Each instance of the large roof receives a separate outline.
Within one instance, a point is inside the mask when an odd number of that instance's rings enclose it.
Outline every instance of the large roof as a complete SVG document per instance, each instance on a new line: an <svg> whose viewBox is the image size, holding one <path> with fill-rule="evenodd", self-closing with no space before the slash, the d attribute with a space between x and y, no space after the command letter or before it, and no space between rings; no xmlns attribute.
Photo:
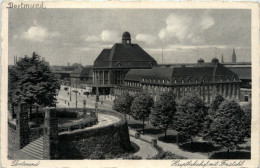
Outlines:
<svg viewBox="0 0 260 168"><path fill-rule="evenodd" d="M104 49L100 54L96 60L95 60L93 68L95 69L98 68L133 68L131 69L137 68L135 69L142 68L149 68L155 65L157 65L156 61L147 53L137 44L125 44L117 43L110 49Z"/></svg>
<svg viewBox="0 0 260 168"><path fill-rule="evenodd" d="M251 80L252 76L251 78L251 67L229 67L230 70L237 74L240 79L243 80Z"/></svg>
<svg viewBox="0 0 260 168"><path fill-rule="evenodd" d="M214 76L214 82L220 81L221 79L232 78L230 79L236 78L238 81L238 76L233 72L219 63L215 63L211 62L212 63L208 63L194 64L193 66L185 67L154 67L151 69L130 70L125 76L125 80L137 81L141 81L143 77L148 78L162 78L171 80L172 79L178 81L185 80L183 81L188 80L201 82L203 78L207 80L208 82L212 82Z"/></svg>

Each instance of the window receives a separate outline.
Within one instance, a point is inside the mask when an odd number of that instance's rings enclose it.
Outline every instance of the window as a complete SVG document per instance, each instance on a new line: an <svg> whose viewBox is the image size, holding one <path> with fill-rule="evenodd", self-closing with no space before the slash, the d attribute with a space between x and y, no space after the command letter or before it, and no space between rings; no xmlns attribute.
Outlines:
<svg viewBox="0 0 260 168"><path fill-rule="evenodd" d="M156 82L156 79L154 77L154 82Z"/></svg>
<svg viewBox="0 0 260 168"><path fill-rule="evenodd" d="M121 63L117 63L117 67L121 67L122 66Z"/></svg>
<svg viewBox="0 0 260 168"><path fill-rule="evenodd" d="M164 84L164 79L162 80L163 82Z"/></svg>
<svg viewBox="0 0 260 168"><path fill-rule="evenodd" d="M167 83L170 83L169 79L167 79Z"/></svg>
<svg viewBox="0 0 260 168"><path fill-rule="evenodd" d="M177 83L177 80L175 78L174 83Z"/></svg>
<svg viewBox="0 0 260 168"><path fill-rule="evenodd" d="M142 81L145 81L144 77L143 79L142 77Z"/></svg>
<svg viewBox="0 0 260 168"><path fill-rule="evenodd" d="M182 80L181 80L183 84L184 82L183 78Z"/></svg>

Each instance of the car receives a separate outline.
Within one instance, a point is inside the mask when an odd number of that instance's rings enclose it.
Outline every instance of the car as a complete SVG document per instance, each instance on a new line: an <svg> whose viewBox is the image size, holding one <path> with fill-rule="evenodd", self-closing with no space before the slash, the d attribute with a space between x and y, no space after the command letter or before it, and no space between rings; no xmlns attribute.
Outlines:
<svg viewBox="0 0 260 168"><path fill-rule="evenodd" d="M78 91L74 90L72 92L78 93Z"/></svg>
<svg viewBox="0 0 260 168"><path fill-rule="evenodd" d="M68 87L64 87L64 90L67 91L68 89Z"/></svg>

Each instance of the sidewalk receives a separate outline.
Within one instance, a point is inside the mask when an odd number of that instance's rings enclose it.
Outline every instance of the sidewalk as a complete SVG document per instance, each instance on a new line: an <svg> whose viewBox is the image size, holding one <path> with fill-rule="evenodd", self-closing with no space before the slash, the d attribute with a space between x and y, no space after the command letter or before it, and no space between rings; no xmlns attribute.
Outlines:
<svg viewBox="0 0 260 168"><path fill-rule="evenodd" d="M173 144L165 143L161 141L157 140L157 143L159 147L161 147L164 151L168 151L174 154L185 157L189 159L205 159L209 158L207 156L196 153L195 153L184 151L180 149L179 148L176 144ZM151 142L152 138L153 139L155 138L148 135L141 135L141 138L150 142ZM134 135L136 131L135 131L131 129L129 129L129 134Z"/></svg>
<svg viewBox="0 0 260 168"><path fill-rule="evenodd" d="M142 157L142 159L152 158L153 157L157 155L158 153L157 149L153 147L152 146L151 144L141 139L137 139L133 136L135 135L130 134L130 141L135 143L136 144L140 147L140 150L138 152L134 153L134 156L138 156Z"/></svg>

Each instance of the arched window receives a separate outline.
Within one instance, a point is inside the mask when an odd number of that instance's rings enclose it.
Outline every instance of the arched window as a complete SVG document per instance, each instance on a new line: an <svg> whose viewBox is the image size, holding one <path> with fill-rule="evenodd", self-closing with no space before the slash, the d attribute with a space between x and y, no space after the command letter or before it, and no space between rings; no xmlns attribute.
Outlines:
<svg viewBox="0 0 260 168"><path fill-rule="evenodd" d="M115 65L117 65L117 67L122 67L121 63L119 62Z"/></svg>

